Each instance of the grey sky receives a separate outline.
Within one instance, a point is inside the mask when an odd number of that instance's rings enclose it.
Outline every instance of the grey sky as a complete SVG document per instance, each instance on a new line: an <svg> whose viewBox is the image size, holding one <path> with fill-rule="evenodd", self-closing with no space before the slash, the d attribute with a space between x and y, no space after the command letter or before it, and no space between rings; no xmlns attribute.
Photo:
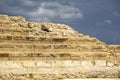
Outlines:
<svg viewBox="0 0 120 80"><path fill-rule="evenodd" d="M23 16L29 21L33 21L42 22L47 21L51 22L62 23L66 24L70 26L74 29L81 33L95 37L102 41L106 42L108 44L120 44L120 35L119 37L120 31L120 0L0 0L0 14L14 15L14 16L18 15Z"/></svg>

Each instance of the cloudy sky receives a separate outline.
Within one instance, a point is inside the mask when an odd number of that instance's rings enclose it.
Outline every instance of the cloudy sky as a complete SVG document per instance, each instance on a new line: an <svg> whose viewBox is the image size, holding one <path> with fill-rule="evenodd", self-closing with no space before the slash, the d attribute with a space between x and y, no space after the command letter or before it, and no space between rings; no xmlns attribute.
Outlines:
<svg viewBox="0 0 120 80"><path fill-rule="evenodd" d="M90 35L91 37L95 37L102 41L106 42L108 44L120 44L120 0L0 0L0 14L4 14L16 16L18 15L23 16L27 19L25 20L36 22L34 21L41 22L50 22L61 23L66 24L70 26L75 30L86 35Z"/></svg>

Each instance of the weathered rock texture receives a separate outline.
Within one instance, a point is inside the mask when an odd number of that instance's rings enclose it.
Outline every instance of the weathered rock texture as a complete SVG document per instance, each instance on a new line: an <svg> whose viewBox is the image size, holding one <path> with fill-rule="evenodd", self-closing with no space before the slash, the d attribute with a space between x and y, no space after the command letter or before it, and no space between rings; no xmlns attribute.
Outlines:
<svg viewBox="0 0 120 80"><path fill-rule="evenodd" d="M75 31L71 28L68 26L63 24L47 23L40 23L26 22L25 18L24 18L20 16L14 16L0 15L0 74L1 78L5 79L6 80L10 79L29 80L37 79L37 80L41 79L45 79L68 78L92 77L120 77L120 45L107 45L104 43L95 38L92 38L88 36L86 36Z"/></svg>

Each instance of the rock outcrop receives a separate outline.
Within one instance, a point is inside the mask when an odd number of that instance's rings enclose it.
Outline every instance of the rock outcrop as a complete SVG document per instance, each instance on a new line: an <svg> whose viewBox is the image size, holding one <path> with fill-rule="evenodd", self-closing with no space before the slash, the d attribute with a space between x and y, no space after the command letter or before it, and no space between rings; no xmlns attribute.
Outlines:
<svg viewBox="0 0 120 80"><path fill-rule="evenodd" d="M2 79L8 80L9 78L14 79L19 79L23 80L32 79L38 79L36 80L43 79L48 79L48 76L50 79L63 78L70 78L91 77L120 77L120 45L107 45L104 43L95 38L94 38L81 34L74 30L70 27L64 24L52 23L44 22L46 23L41 23L27 22L24 17L18 16L14 16L0 15L0 75Z"/></svg>

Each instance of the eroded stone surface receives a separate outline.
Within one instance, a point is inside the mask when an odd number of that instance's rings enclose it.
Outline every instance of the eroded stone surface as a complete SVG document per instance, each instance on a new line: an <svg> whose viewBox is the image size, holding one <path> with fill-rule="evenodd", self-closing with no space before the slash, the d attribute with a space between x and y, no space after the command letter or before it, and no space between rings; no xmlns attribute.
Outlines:
<svg viewBox="0 0 120 80"><path fill-rule="evenodd" d="M107 45L104 43L95 38L90 37L77 32L70 27L64 24L52 23L47 22L43 23L26 22L25 18L24 18L20 16L16 16L0 15L0 78L4 80L12 79L25 80L32 80L36 79L37 80L42 79L44 80L50 78L49 80L61 78L70 78L91 77L120 77L120 45Z"/></svg>

